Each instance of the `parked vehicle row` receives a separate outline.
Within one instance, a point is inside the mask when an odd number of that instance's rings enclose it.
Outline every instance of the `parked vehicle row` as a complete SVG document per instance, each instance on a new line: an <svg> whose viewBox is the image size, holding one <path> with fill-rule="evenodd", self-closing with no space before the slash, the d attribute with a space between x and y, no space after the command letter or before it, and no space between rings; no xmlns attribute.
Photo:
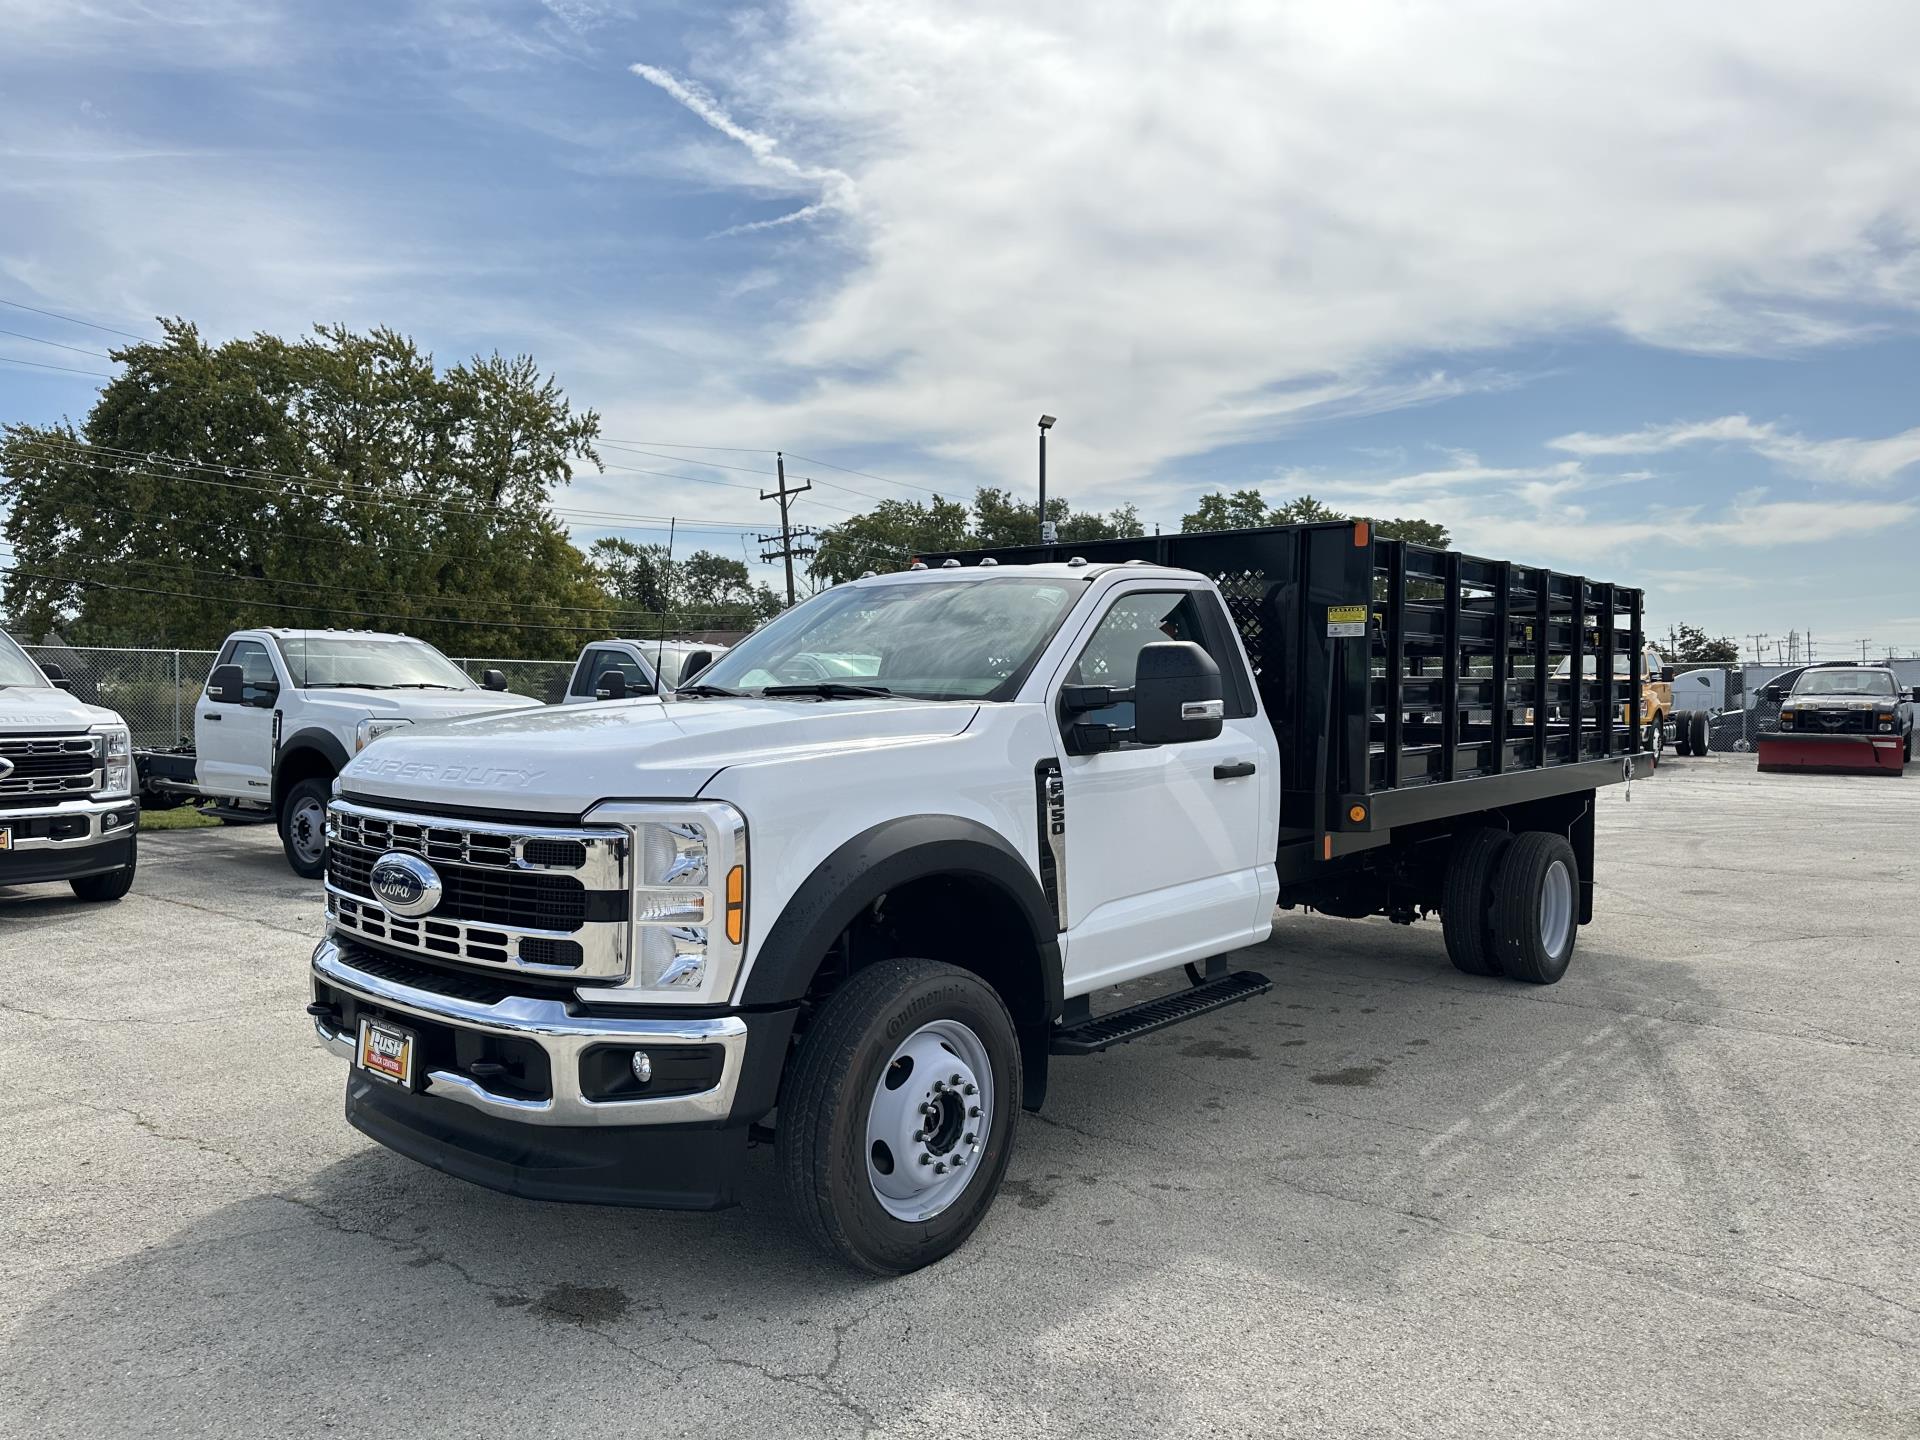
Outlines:
<svg viewBox="0 0 1920 1440"><path fill-rule="evenodd" d="M987 1213L1009 1161L1018 1111L1042 1106L1054 1057L1084 1055L1262 993L1270 982L1227 958L1270 934L1277 907L1406 922L1437 915L1452 963L1468 973L1548 985L1564 975L1594 901L1594 795L1645 756L1630 710L1642 649L1639 591L1373 537L1364 521L949 556L830 589L774 619L662 704L648 699L480 716L398 731L348 761L329 812L325 937L313 952L311 1016L319 1039L345 1059L348 1122L396 1151L480 1184L535 1198L704 1209L734 1202L751 1140L772 1139L790 1205L817 1242L858 1268L898 1274L950 1254ZM1093 999L1123 980L1184 973L1186 988L1139 1006L1098 1013Z"/></svg>

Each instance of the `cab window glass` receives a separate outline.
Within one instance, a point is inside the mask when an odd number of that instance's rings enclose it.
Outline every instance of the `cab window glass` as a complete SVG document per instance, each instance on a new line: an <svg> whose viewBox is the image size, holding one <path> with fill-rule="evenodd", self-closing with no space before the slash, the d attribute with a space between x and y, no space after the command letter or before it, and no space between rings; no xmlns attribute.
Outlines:
<svg viewBox="0 0 1920 1440"><path fill-rule="evenodd" d="M624 675L628 694L651 692L653 688L652 678L644 666L626 652L610 649L592 651L582 669L581 681L576 685L575 693L588 696L596 696L605 675L617 671Z"/></svg>
<svg viewBox="0 0 1920 1440"><path fill-rule="evenodd" d="M217 663L238 665L242 670L243 690L243 703L252 704L261 699L265 692L277 689L278 682L271 656L263 642L248 640L234 641Z"/></svg>
<svg viewBox="0 0 1920 1440"><path fill-rule="evenodd" d="M1217 627L1203 623L1202 592L1146 592L1125 595L1114 601L1082 649L1066 679L1066 684L1130 687L1135 683L1139 652L1146 644L1169 640L1188 641L1202 645L1219 666L1230 693L1239 657L1225 652L1225 638L1214 633ZM1130 729L1134 722L1134 704L1130 700L1077 715L1078 720Z"/></svg>

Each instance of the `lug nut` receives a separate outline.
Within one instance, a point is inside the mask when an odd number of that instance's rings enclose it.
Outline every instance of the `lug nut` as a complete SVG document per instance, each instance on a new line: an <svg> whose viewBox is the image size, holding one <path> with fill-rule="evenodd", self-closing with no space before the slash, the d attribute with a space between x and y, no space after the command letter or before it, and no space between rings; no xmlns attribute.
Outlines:
<svg viewBox="0 0 1920 1440"><path fill-rule="evenodd" d="M966 1156L961 1154L955 1154L952 1158L952 1166L957 1169L963 1166L966 1162Z"/></svg>
<svg viewBox="0 0 1920 1440"><path fill-rule="evenodd" d="M969 1107L968 1113L970 1118L977 1118L982 1114L980 1106L976 1106Z"/></svg>
<svg viewBox="0 0 1920 1440"><path fill-rule="evenodd" d="M958 1073L954 1073L951 1077L950 1083L957 1088L963 1084L963 1077Z"/></svg>
<svg viewBox="0 0 1920 1440"><path fill-rule="evenodd" d="M976 1142L976 1134L973 1132L966 1132L963 1137L964 1143L971 1145Z"/></svg>
<svg viewBox="0 0 1920 1440"><path fill-rule="evenodd" d="M968 1083L963 1088L963 1093L968 1096L972 1096L977 1094L977 1088L974 1084Z"/></svg>
<svg viewBox="0 0 1920 1440"><path fill-rule="evenodd" d="M920 1158L920 1164L923 1166L929 1165L933 1163L931 1155L923 1152Z"/></svg>
<svg viewBox="0 0 1920 1440"><path fill-rule="evenodd" d="M944 1093L946 1086L945 1082L939 1081L935 1081L932 1086L932 1090L934 1094Z"/></svg>
<svg viewBox="0 0 1920 1440"><path fill-rule="evenodd" d="M939 1162L934 1165L935 1174L943 1174L947 1173L948 1167L945 1162Z"/></svg>

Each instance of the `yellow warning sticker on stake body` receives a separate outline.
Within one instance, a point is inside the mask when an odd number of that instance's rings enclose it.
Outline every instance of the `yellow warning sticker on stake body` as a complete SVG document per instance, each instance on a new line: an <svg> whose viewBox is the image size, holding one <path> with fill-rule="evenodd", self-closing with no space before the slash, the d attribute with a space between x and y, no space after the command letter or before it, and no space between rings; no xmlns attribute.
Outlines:
<svg viewBox="0 0 1920 1440"><path fill-rule="evenodd" d="M1327 607L1327 633L1329 637L1361 637L1366 633L1367 607L1363 604L1332 606Z"/></svg>

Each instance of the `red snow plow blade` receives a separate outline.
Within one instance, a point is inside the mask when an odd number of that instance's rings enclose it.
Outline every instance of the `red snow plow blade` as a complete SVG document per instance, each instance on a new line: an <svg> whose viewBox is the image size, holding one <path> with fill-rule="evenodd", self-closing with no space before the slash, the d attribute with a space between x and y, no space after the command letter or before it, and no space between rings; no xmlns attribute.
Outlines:
<svg viewBox="0 0 1920 1440"><path fill-rule="evenodd" d="M1877 771L1900 774L1904 767L1902 737L1866 736L1836 737L1774 734L1759 736L1756 741L1759 769L1763 771L1805 770L1822 771Z"/></svg>

